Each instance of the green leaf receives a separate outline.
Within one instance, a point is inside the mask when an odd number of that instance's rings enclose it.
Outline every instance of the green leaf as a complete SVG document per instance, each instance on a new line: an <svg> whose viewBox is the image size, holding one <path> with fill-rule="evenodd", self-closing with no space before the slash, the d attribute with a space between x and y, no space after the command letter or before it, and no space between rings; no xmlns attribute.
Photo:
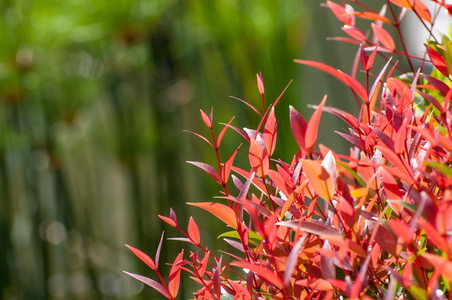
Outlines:
<svg viewBox="0 0 452 300"><path fill-rule="evenodd" d="M452 169L449 167L443 164L435 162L426 162L426 165L437 169L445 175L452 178Z"/></svg>
<svg viewBox="0 0 452 300"><path fill-rule="evenodd" d="M249 237L249 241L253 244L257 246L258 246L261 244L262 238L261 236L251 231L248 232ZM230 231L224 233L219 236L218 235L218 239L227 237L232 238L240 239L240 238L237 231Z"/></svg>

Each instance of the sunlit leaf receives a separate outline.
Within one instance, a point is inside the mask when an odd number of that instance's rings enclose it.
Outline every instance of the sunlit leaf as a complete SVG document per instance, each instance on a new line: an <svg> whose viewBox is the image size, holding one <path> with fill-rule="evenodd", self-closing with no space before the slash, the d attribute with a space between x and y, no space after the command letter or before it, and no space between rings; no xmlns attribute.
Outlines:
<svg viewBox="0 0 452 300"><path fill-rule="evenodd" d="M156 264L154 262L149 256L140 250L135 248L131 246L126 244L126 248L127 247L141 260L146 263L149 267L155 271L156 270L157 270Z"/></svg>
<svg viewBox="0 0 452 300"><path fill-rule="evenodd" d="M175 259L170 271L169 278L168 286L168 290L172 298L176 298L179 289L180 281L180 276L182 264L178 264L182 261L183 257L183 253L184 251L182 250Z"/></svg>
<svg viewBox="0 0 452 300"><path fill-rule="evenodd" d="M211 202L202 202L198 203L186 203L193 206L199 207L211 213L224 222L228 225L236 229L237 229L237 219L233 209L225 205L219 203Z"/></svg>
<svg viewBox="0 0 452 300"><path fill-rule="evenodd" d="M272 155L275 148L276 143L276 139L277 131L276 133L277 125L276 120L274 112L274 107L272 107L269 114L265 124L263 135L263 139L267 149L269 157L270 156Z"/></svg>
<svg viewBox="0 0 452 300"><path fill-rule="evenodd" d="M318 128L323 108L325 104L327 98L326 94L322 101L312 115L308 123L306 128L305 141L306 151L308 155L311 155L314 151L315 145L317 140Z"/></svg>
<svg viewBox="0 0 452 300"><path fill-rule="evenodd" d="M200 236L198 227L196 223L193 218L194 217L190 217L188 227L187 232L189 236L197 246L198 245L200 244Z"/></svg>
<svg viewBox="0 0 452 300"><path fill-rule="evenodd" d="M372 23L371 26L375 35L380 43L388 49L392 51L396 50L395 49L395 45L394 41L391 36L386 30L379 26L378 26L374 23Z"/></svg>
<svg viewBox="0 0 452 300"><path fill-rule="evenodd" d="M250 147L249 152L249 161L252 169L256 174L258 177L263 178L266 176L269 168L269 159L268 155L267 150L254 139L251 139Z"/></svg>
<svg viewBox="0 0 452 300"><path fill-rule="evenodd" d="M124 271L123 272L132 277L138 280L151 287L160 293L165 297L169 299L171 299L172 298L166 289L160 284L154 280L151 279L140 275Z"/></svg>
<svg viewBox="0 0 452 300"><path fill-rule="evenodd" d="M325 200L330 201L333 199L335 188L333 180L327 170L321 166L320 162L316 161L308 160L302 160L303 171L309 179L309 182L312 186L317 194Z"/></svg>

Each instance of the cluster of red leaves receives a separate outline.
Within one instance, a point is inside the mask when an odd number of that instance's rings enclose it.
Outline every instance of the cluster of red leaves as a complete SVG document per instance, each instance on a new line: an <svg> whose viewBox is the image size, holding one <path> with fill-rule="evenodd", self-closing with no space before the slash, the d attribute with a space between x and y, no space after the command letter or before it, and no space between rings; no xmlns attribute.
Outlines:
<svg viewBox="0 0 452 300"><path fill-rule="evenodd" d="M263 113L245 101L241 100L261 116L261 121L255 130L240 129L231 125L232 119L216 136L213 126L213 114L208 115L201 110L202 119L212 134L210 139L194 132L214 149L218 163L216 167L200 162L189 162L203 170L222 187L223 196L216 202L188 203L208 211L232 229L220 236L240 254L222 252L229 258L218 257L202 246L198 226L191 217L186 231L180 226L172 209L169 217L159 216L162 220L179 230L185 236L175 239L190 243L199 249L184 259L182 250L172 265L168 283L159 274L158 265L161 241L154 260L134 247L128 247L157 274L161 283L137 274L128 274L149 285L169 299L176 299L182 269L201 287L193 296L198 299L335 299L341 296L353 299L452 299L452 114L450 81L452 72L452 43L447 39L430 41L423 56L418 58L408 55L400 28L405 13L414 13L430 33L439 10L445 8L451 13L451 6L436 0L436 11L429 11L422 0L388 0L378 13L356 0L349 1L361 10L356 12L348 3L325 2L327 6L344 25L343 29L351 38L334 38L359 45L354 70L358 70L360 61L367 82L363 85L357 80L355 71L350 75L318 62L295 60L300 63L318 68L333 75L350 87L360 111L358 117L326 105L326 97L320 102L308 122L291 105L290 110L290 127L299 148L289 163L272 157L276 145L277 127L275 108L282 95L266 108L264 98L264 83L261 75L257 76L258 91L262 96ZM340 155L321 144L316 152L318 127L322 112L332 113L347 123L350 130L338 133L353 145L349 155ZM249 147L249 167L234 167L234 159L240 146L222 164L218 148L228 128L242 135ZM385 59L388 53L405 56L412 69L412 59L432 63L433 73L407 72L397 78L393 73L402 69L389 58L383 68L374 74L372 68L377 54ZM355 26L355 17L371 20L372 39ZM383 25L394 27L399 36L401 51ZM227 184L231 177L234 184Z"/></svg>

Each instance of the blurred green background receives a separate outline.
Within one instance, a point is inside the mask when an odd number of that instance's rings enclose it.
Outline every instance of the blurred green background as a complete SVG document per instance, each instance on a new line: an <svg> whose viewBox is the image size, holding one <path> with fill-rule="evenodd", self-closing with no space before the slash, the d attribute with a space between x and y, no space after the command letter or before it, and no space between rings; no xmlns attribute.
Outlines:
<svg viewBox="0 0 452 300"><path fill-rule="evenodd" d="M209 201L220 189L200 170L184 162L190 160L214 163L214 153L202 140L182 131L185 129L208 134L199 114L200 108L207 112L214 106L214 123L227 122L235 115L234 126L255 128L260 121L251 110L229 96L241 97L260 108L260 97L256 85L256 73L263 73L267 102L274 101L290 80L294 80L278 106L278 142L275 156L290 161L297 150L289 125L289 104L308 117L312 114L307 104L318 104L325 93L329 95L328 105L350 109L351 94L335 80L318 71L292 63L294 58L319 60L348 71L355 49L346 46L334 51L335 42L325 43L326 37L334 35L338 23L327 9L321 8L319 1L271 0L113 0L84 1L80 0L2 0L0 7L0 299L146 299L161 298L154 292L121 272L125 270L154 277L151 271L128 251L124 244L130 244L154 256L162 230L167 237L179 235L157 218L158 214L168 215L170 206L174 209L181 224L187 224L189 216L193 214L201 229L201 239L211 249L226 246L215 238L225 228L206 213L186 206L185 202ZM335 118L323 115L320 141L339 152L347 149L333 132L344 126ZM167 274L165 262L171 262L184 244L165 240L162 251L162 273ZM223 158L227 158L243 139L232 130L225 136L221 151ZM188 300L195 287L185 280L179 298ZM237 160L246 168L247 150L243 148ZM216 124L217 133L223 127Z"/></svg>

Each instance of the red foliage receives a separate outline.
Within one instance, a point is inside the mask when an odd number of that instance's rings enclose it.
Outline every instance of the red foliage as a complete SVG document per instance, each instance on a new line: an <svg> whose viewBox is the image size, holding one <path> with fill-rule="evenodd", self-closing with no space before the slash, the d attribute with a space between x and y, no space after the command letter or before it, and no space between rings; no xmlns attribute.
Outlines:
<svg viewBox="0 0 452 300"><path fill-rule="evenodd" d="M216 155L217 165L213 166L200 162L189 162L203 170L221 186L224 197L215 202L188 203L208 211L232 229L222 235L227 243L237 250L235 254L222 252L231 259L219 258L202 246L199 228L191 217L186 232L180 227L172 209L169 217L159 216L185 236L176 239L191 243L205 254L191 253L189 261L183 258L184 252L180 252L171 267L169 279L165 281L159 273L158 260L161 248L161 241L154 261L141 251L129 246L133 253L157 273L161 283L139 275L126 273L150 286L169 299L176 299L182 269L201 287L194 295L196 299L219 299L228 295L233 299L336 299L341 296L353 299L441 299L452 298L452 116L450 80L452 68L452 44L446 37L440 42L433 37L426 47L426 56L416 58L425 63L428 58L434 69L431 74L414 71L412 61L414 57L407 53L400 25L407 10L412 12L432 33L438 9L429 11L423 0L386 0L380 12L376 12L357 0L337 2L327 1L326 5L343 25L343 29L352 39L340 37L335 39L359 45L358 54L366 80L363 84L354 76L318 62L299 60L295 62L321 69L340 80L351 89L360 110L359 117L325 105L326 95L308 121L290 105L290 128L299 147L289 162L271 159L276 146L277 133L276 106L282 95L266 108L262 74L257 74L257 88L262 97L262 112L244 100L240 100L258 113L262 120L255 130L242 130L231 125L232 118L216 137L212 111L209 116L201 110L202 119L210 131L211 138L195 133L212 147ZM317 145L318 128L322 112L334 114L350 125L348 133L337 132L352 145L349 156L337 154L323 145ZM249 145L249 166L237 166L233 163L238 149L222 164L219 153L220 143L228 127L238 132ZM385 57L387 53L404 56L412 72L405 71ZM355 27L355 18L371 20L370 28L362 30ZM374 74L373 65L378 53L386 62L385 66ZM397 44L383 25L394 28L399 40ZM437 6L452 10L444 1L433 0ZM362 32L374 33L372 41ZM227 184L231 175L234 185ZM230 173L244 177L245 182Z"/></svg>

